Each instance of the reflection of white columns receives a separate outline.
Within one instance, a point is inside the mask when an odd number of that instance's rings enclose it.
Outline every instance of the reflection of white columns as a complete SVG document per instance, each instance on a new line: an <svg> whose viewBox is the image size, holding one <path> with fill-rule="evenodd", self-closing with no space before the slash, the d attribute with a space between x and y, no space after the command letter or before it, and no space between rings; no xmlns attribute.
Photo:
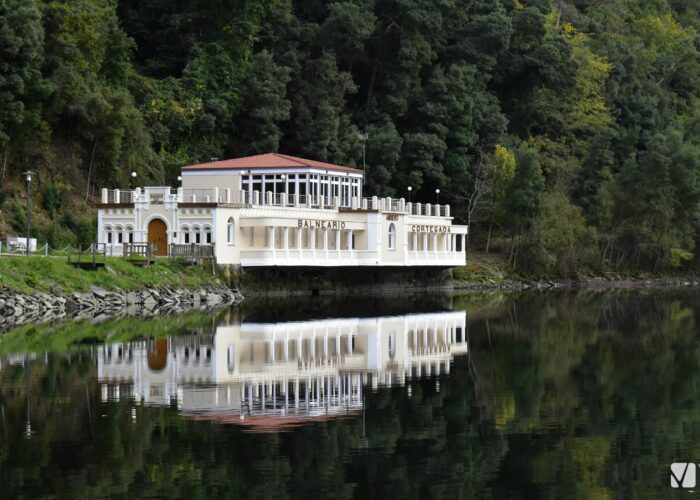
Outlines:
<svg viewBox="0 0 700 500"><path fill-rule="evenodd" d="M323 340L323 345L324 357L327 361L328 357L328 339L329 333L327 325L325 331L325 332Z"/></svg>

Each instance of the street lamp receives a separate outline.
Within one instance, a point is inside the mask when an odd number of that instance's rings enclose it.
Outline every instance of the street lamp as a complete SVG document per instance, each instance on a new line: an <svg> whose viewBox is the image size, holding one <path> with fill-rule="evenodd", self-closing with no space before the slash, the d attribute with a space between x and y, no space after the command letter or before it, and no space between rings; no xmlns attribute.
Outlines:
<svg viewBox="0 0 700 500"><path fill-rule="evenodd" d="M182 181L182 176L178 176L177 179L177 180L180 184Z"/></svg>
<svg viewBox="0 0 700 500"><path fill-rule="evenodd" d="M407 191L408 189L409 203L411 203L411 199L412 187L410 186L408 186Z"/></svg>
<svg viewBox="0 0 700 500"><path fill-rule="evenodd" d="M30 206L30 192L32 177L34 173L31 171L24 172L27 188L27 195L26 206L27 204L26 213L26 242L25 251L26 255L29 255L30 237L30 223L31 219Z"/></svg>
<svg viewBox="0 0 700 500"><path fill-rule="evenodd" d="M135 185L135 182L137 175L138 174L134 171L132 171L131 176L132 181L131 184L132 189L134 189Z"/></svg>
<svg viewBox="0 0 700 500"><path fill-rule="evenodd" d="M436 204L439 205L439 198L440 190L438 187L435 191L436 195Z"/></svg>

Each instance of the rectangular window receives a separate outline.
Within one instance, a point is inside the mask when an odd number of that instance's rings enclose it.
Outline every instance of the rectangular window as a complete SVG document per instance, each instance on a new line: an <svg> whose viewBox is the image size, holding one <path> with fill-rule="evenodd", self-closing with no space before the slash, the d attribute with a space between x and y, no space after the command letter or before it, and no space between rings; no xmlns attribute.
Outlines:
<svg viewBox="0 0 700 500"><path fill-rule="evenodd" d="M106 233L107 239L107 243L110 244L112 243L112 233L113 232L109 231Z"/></svg>

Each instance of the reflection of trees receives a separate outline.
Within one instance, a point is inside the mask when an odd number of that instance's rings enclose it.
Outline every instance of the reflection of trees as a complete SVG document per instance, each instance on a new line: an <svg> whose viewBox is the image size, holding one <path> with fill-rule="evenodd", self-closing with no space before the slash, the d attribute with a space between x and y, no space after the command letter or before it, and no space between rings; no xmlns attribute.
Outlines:
<svg viewBox="0 0 700 500"><path fill-rule="evenodd" d="M657 292L653 294L642 292L593 293L567 294L559 297L528 295L516 299L499 314L488 318L491 342L487 340L485 318L471 325L472 359L480 373L483 393L480 403L496 428L503 425L505 402L515 394L516 408L505 413L512 417L507 426L509 451L501 466L499 496L525 491L531 496L565 497L636 496L641 493L663 496L667 491L667 466L676 459L698 456L696 442L700 434L700 414L697 410L700 382L699 355L695 319L700 302L691 292Z"/></svg>
<svg viewBox="0 0 700 500"><path fill-rule="evenodd" d="M439 391L434 379L411 382L411 393L406 386L366 393L365 426L360 418L322 422L281 434L246 434L241 429L182 419L175 408L134 407L131 402L99 403L94 366L87 347L31 362L30 407L34 437L28 441L22 436L27 390L26 370L22 365L4 366L0 373L1 432L0 437L0 479L6 498L55 494L75 499L99 496L217 498L333 497L338 498L446 498L663 496L668 492L666 468L671 461L698 458L700 431L700 356L696 320L700 299L687 292L568 293L479 298L479 311L470 311L470 358L456 358L450 376L440 378ZM457 299L455 303L473 307L472 299Z"/></svg>

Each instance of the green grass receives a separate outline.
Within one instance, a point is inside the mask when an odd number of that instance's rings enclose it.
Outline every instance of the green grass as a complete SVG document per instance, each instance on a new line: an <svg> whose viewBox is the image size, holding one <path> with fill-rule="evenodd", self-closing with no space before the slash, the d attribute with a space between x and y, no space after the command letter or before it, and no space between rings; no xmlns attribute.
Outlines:
<svg viewBox="0 0 700 500"><path fill-rule="evenodd" d="M453 272L454 279L456 283L503 283L504 281L518 279L518 278L509 267L508 264L502 256L498 254L487 254L472 252L467 259L467 265L463 267L455 268Z"/></svg>
<svg viewBox="0 0 700 500"><path fill-rule="evenodd" d="M134 290L152 286L174 286L192 288L208 285L221 285L222 281L210 271L197 266L185 266L180 263L166 259L159 259L155 266L143 267L132 264L120 258L107 258L107 268L94 271L78 269L69 265L64 257L31 257L0 257L0 286L4 286L18 292L27 293L37 290L48 292L59 291L67 294L76 291L88 291L93 284L108 289Z"/></svg>

